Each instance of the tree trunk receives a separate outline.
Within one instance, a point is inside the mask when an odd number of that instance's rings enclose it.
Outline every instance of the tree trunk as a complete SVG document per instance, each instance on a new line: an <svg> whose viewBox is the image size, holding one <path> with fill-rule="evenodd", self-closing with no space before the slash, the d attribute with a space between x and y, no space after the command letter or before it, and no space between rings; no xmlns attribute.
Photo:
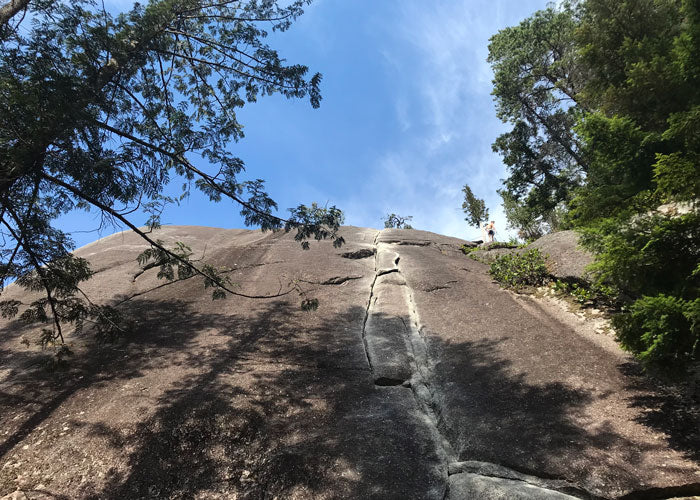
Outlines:
<svg viewBox="0 0 700 500"><path fill-rule="evenodd" d="M0 27L8 23L12 17L13 17L19 12L27 7L30 1L31 0L11 0L1 7L0 8Z"/></svg>

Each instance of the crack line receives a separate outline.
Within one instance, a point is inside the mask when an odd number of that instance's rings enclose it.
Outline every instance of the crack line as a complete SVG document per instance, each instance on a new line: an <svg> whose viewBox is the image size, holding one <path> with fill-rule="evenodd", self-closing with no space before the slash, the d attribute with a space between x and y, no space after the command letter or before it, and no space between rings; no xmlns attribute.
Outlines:
<svg viewBox="0 0 700 500"><path fill-rule="evenodd" d="M374 287L378 278L377 265L377 258L378 252L376 251L377 243L381 230L376 234L373 244L375 250L374 253L374 277L370 286L370 290L361 333L365 354L370 371L373 375L373 368L370 356L369 349L366 337L366 327L374 294Z"/></svg>

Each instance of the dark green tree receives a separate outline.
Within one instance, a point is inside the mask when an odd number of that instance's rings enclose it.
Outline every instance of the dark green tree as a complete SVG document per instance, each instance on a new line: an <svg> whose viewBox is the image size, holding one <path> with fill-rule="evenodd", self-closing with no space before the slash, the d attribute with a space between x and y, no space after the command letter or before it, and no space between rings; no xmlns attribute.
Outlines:
<svg viewBox="0 0 700 500"><path fill-rule="evenodd" d="M465 219L469 224L477 227L481 227L482 223L486 222L489 216L489 212L485 205L484 200L476 197L469 186L465 184L462 190L464 194L464 201L462 205L462 209L467 216Z"/></svg>
<svg viewBox="0 0 700 500"><path fill-rule="evenodd" d="M385 228L408 229L413 229L411 225L407 223L412 220L413 216L400 216L392 213L381 219L383 220Z"/></svg>
<svg viewBox="0 0 700 500"><path fill-rule="evenodd" d="M167 248L139 225L157 227L163 206L178 199L164 196L164 187L176 179L183 183L181 197L198 188L213 201L227 199L238 205L246 224L268 230L297 229L298 240L331 238L337 246L343 242L336 234L342 214L336 207L320 210L299 205L286 220L272 214L277 204L266 194L262 180L242 178L244 164L228 147L244 135L235 111L260 97L276 93L292 98L309 98L312 107L319 107L321 74L308 75L307 66L286 63L265 41L268 31L285 31L301 13L306 0L296 0L281 8L274 0L200 2L196 0L151 0L115 17L93 1L7 0L0 5L0 229L4 243L0 253L0 276L3 287L9 280L45 295L23 309L22 318L52 323L43 336L46 343L63 341L63 324L74 323L78 329L86 318L92 318L106 334L118 327L114 310L94 304L80 292L80 283L93 275L86 261L72 256L73 241L53 224L56 217L75 209L98 211L105 222L129 227L152 246L142 257L142 264L157 263L164 277L177 280L199 275L217 298L236 292L219 269L194 263L185 247ZM7 317L17 313L21 304L3 301L0 310ZM137 208L148 214L148 220L133 221Z"/></svg>
<svg viewBox="0 0 700 500"><path fill-rule="evenodd" d="M570 199L572 189L581 184L588 166L581 149L581 144L573 127L579 117L586 109L578 96L584 81L583 70L579 64L574 38L579 10L569 3L565 3L559 8L552 7L536 13L516 26L504 29L490 39L488 60L494 71L493 92L498 118L512 126L511 130L499 136L493 144L493 150L502 156L509 174L505 181L505 188L515 202L526 205L529 213L540 219L540 223L551 217L552 212Z"/></svg>
<svg viewBox="0 0 700 500"><path fill-rule="evenodd" d="M619 336L624 345L645 360L674 369L700 357L700 209L700 144L697 133L700 117L700 7L696 1L672 1L609 2L594 0L585 3L577 40L584 64L589 67L588 80L582 94L595 110L577 125L591 160L587 181L572 201L572 220L584 235L584 244L598 253L594 267L602 281L614 284L631 297L623 312L615 321Z"/></svg>
<svg viewBox="0 0 700 500"><path fill-rule="evenodd" d="M677 367L700 357L700 213L700 143L697 131L700 126L700 6L696 0L585 0L538 12L515 28L504 29L492 38L489 59L495 70L494 91L499 116L515 128L497 139L494 148L502 154L510 174L501 193L510 216L523 229L546 221L552 213L555 227L562 211L566 223L583 233L582 243L597 254L593 267L601 284L619 289L625 310L614 320L622 344L647 361Z"/></svg>
<svg viewBox="0 0 700 500"><path fill-rule="evenodd" d="M539 216L539 214L535 213L525 204L518 202L517 199L506 190L502 189L498 191L502 199L502 204L508 225L508 229L514 229L518 231L518 237L526 241L532 241L544 235L548 229Z"/></svg>

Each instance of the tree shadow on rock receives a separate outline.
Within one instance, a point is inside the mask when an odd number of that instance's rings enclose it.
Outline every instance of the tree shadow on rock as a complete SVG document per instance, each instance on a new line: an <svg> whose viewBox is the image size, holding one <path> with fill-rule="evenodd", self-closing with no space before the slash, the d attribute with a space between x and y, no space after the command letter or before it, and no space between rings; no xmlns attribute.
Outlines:
<svg viewBox="0 0 700 500"><path fill-rule="evenodd" d="M404 498L422 494L443 479L439 473L423 466L425 461L437 461L431 440L415 431L420 426L409 389L399 387L387 392L374 387L365 361L360 332L365 309L356 306L333 318L322 320L283 301L268 304L244 318L207 316L206 324L217 328L226 341L211 348L206 355L191 357L199 371L182 379L157 400L154 415L141 423L128 438L131 448L125 473L117 476L93 498L160 498L210 496L236 496L244 498L305 497Z"/></svg>
<svg viewBox="0 0 700 500"><path fill-rule="evenodd" d="M598 400L606 398L606 393L588 388L573 387L563 382L551 382L551 377L538 374L536 365L527 376L517 371L511 361L504 357L501 345L512 340L507 337L470 341L445 343L435 336L429 336L429 344L432 355L441 360L434 368L437 381L434 397L442 408L440 426L462 460L475 460L496 463L534 476L567 479L597 495L616 496L645 486L645 481L660 477L655 465L649 466L650 456L661 457L667 449L664 443L650 443L620 430L628 424L613 415L595 413L593 417L587 410ZM664 473L690 474L688 470L674 470L669 466Z"/></svg>
<svg viewBox="0 0 700 500"><path fill-rule="evenodd" d="M630 406L641 409L637 422L657 431L663 432L667 437L666 441L672 449L680 452L688 459L699 463L700 469L700 408L690 397L686 397L676 388L665 386L646 375L637 363L629 363L621 366L621 370L626 374L629 382L627 387L633 395L630 399Z"/></svg>

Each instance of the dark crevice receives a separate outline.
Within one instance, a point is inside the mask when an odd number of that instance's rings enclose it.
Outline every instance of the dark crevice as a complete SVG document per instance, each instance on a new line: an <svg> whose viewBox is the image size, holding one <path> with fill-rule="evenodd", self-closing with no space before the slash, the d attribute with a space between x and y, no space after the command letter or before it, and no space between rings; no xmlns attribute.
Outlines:
<svg viewBox="0 0 700 500"><path fill-rule="evenodd" d="M403 386L406 380L389 377L380 377L374 380L374 385L384 387L393 386Z"/></svg>
<svg viewBox="0 0 700 500"><path fill-rule="evenodd" d="M444 493L442 499L443 500L448 500L450 494L449 485L449 480L447 481L445 481L445 486Z"/></svg>
<svg viewBox="0 0 700 500"><path fill-rule="evenodd" d="M362 328L362 339L367 361L370 371L373 371L373 369L370 357L369 350L366 337L366 325L369 317L370 309L372 305L373 291L376 282L377 276L376 274L371 286L368 301Z"/></svg>
<svg viewBox="0 0 700 500"><path fill-rule="evenodd" d="M371 305L372 307L372 300L374 296L374 287L379 275L377 271L376 244L381 231L378 231L374 240L374 246L370 253L367 257L371 255L374 256L375 262L375 275L370 286L370 290L364 317L361 334L364 349L368 365L370 372L373 372L369 349L366 337L366 327L369 316ZM356 254L363 251L369 251L369 249L365 249L354 253ZM365 258L363 257L355 257L358 258Z"/></svg>
<svg viewBox="0 0 700 500"><path fill-rule="evenodd" d="M459 282L457 281L459 280L451 280L446 282L442 285L438 285L430 287L422 291L429 292L433 292L439 290L453 288L446 285Z"/></svg>
<svg viewBox="0 0 700 500"><path fill-rule="evenodd" d="M341 277L337 276L338 277L333 277L319 283L322 285L339 285L351 280L354 280L362 278L362 276L345 276Z"/></svg>
<svg viewBox="0 0 700 500"><path fill-rule="evenodd" d="M419 246L423 247L432 245L434 243L430 241L403 241L398 243L399 245L414 246Z"/></svg>
<svg viewBox="0 0 700 500"><path fill-rule="evenodd" d="M395 240L384 240L379 243L391 244L395 244L407 246L418 246L422 247L429 246L434 243L430 241L417 241Z"/></svg>
<svg viewBox="0 0 700 500"><path fill-rule="evenodd" d="M344 258L351 259L362 259L372 257L376 253L376 249L362 249L350 252L346 252L340 255Z"/></svg>
<svg viewBox="0 0 700 500"><path fill-rule="evenodd" d="M619 498L618 500L662 500L683 497L696 496L700 495L700 482L683 485L659 488L651 488L644 490L632 492Z"/></svg>
<svg viewBox="0 0 700 500"><path fill-rule="evenodd" d="M240 267L236 264L234 264L234 267L230 270L233 271L238 271L246 269L254 268L273 264L285 263L287 261L279 260L277 261L273 261L256 263L240 266Z"/></svg>
<svg viewBox="0 0 700 500"><path fill-rule="evenodd" d="M386 269L380 270L378 271L376 277L381 276L392 273L396 272L400 272L398 268L392 268L390 269Z"/></svg>

